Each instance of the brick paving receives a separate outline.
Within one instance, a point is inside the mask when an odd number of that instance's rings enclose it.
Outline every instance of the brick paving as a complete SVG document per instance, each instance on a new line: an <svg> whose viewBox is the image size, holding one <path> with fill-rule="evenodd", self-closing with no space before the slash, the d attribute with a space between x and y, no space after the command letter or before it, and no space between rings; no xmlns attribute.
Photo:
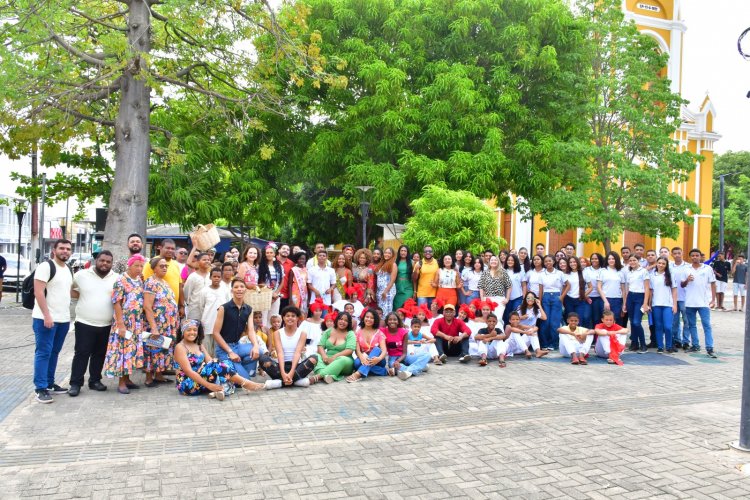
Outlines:
<svg viewBox="0 0 750 500"><path fill-rule="evenodd" d="M222 403L204 398L180 397L174 388L141 389L126 396L115 393L115 381L105 380L110 390L101 394L84 389L78 399L59 395L51 406L33 403L31 376L33 349L29 312L3 303L0 313L0 354L8 361L0 366L0 497L59 498L442 498L747 498L750 482L736 467L750 461L750 455L730 450L728 443L738 438L744 316L738 313L712 313L718 361L697 354L672 356L625 354L623 368L596 361L587 366L570 366L555 354L541 360L511 359L506 369L452 363L406 381L376 378L355 384L341 383L247 395L237 394ZM59 375L68 375L74 341L71 334L60 357Z"/></svg>

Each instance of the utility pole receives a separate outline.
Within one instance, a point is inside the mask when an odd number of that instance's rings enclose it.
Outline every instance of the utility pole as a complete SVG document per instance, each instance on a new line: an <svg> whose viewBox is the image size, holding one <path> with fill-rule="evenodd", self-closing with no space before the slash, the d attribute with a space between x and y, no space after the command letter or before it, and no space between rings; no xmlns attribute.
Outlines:
<svg viewBox="0 0 750 500"><path fill-rule="evenodd" d="M45 250L44 241L44 226L45 224L44 211L46 200L46 174L43 173L41 177L42 177L42 184L40 201L39 206L39 251L38 262L42 262L47 257L44 254Z"/></svg>
<svg viewBox="0 0 750 500"><path fill-rule="evenodd" d="M35 269L37 261L37 254L40 248L39 239L41 238L39 230L39 215L38 198L35 194L30 200L31 206L31 234L29 260L29 267L31 272ZM38 173L37 152L36 144L32 144L31 161L31 169L32 185L37 186L36 182Z"/></svg>

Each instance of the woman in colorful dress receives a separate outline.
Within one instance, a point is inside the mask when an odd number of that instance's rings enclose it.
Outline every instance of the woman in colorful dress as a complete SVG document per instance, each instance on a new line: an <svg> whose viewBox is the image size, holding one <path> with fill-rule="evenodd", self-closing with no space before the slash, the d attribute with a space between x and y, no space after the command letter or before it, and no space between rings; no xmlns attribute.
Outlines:
<svg viewBox="0 0 750 500"><path fill-rule="evenodd" d="M385 335L386 347L388 354L388 374L391 376L397 376L401 381L406 380L412 376L417 375L427 370L427 366L431 359L430 355L426 353L412 354L408 354L408 331L404 328L400 319L396 313L389 313L385 318L385 326L379 329Z"/></svg>
<svg viewBox="0 0 750 500"><path fill-rule="evenodd" d="M445 254L438 263L438 271L433 282L433 287L437 288L435 300L441 299L444 304L458 305L458 289L463 286L459 272L455 268L453 257L449 254Z"/></svg>
<svg viewBox="0 0 750 500"><path fill-rule="evenodd" d="M382 311L385 316L393 310L393 304L396 293L396 280L398 273L398 269L395 263L394 252L392 248L386 248L383 252L383 258L377 268L376 274L377 286L377 298L378 306Z"/></svg>
<svg viewBox="0 0 750 500"><path fill-rule="evenodd" d="M369 249L363 248L354 253L352 271L354 283L362 286L364 290L364 296L359 297L360 302L365 306L369 305L373 300L373 290L375 286L375 276L370 267L372 260L372 254Z"/></svg>
<svg viewBox="0 0 750 500"><path fill-rule="evenodd" d="M254 288L258 286L259 278L258 268L260 261L260 249L256 246L252 244L248 244L243 251L243 261L238 265L237 276L244 280L247 288Z"/></svg>
<svg viewBox="0 0 750 500"><path fill-rule="evenodd" d="M307 309L308 305L307 272L306 263L307 257L305 252L297 252L292 257L292 261L296 264L292 267L288 281L289 287L290 304L300 309Z"/></svg>
<svg viewBox="0 0 750 500"><path fill-rule="evenodd" d="M387 375L387 352L385 336L378 328L380 321L377 311L369 307L365 312L360 323L360 327L356 334L356 358L354 364L354 373L346 378L347 382L356 382L371 375L383 376Z"/></svg>
<svg viewBox="0 0 750 500"><path fill-rule="evenodd" d="M403 307L405 301L414 297L414 290L412 280L412 276L413 268L409 250L407 246L401 245L398 249L396 259L397 274L396 283L396 294L393 301L393 309L396 310Z"/></svg>
<svg viewBox="0 0 750 500"><path fill-rule="evenodd" d="M337 302L343 299L347 296L346 289L352 285L353 281L353 277L351 269L351 264L347 261L345 253L341 253L334 259L333 267L336 274L336 285L333 291L333 303Z"/></svg>
<svg viewBox="0 0 750 500"><path fill-rule="evenodd" d="M174 360L180 366L177 375L177 389L182 395L193 396L208 393L208 397L223 401L226 395L233 394L235 385L239 385L248 393L264 389L264 385L250 381L238 375L231 361L219 361L212 358L202 343L204 335L199 329L200 323L195 320L186 320L182 325L174 351Z"/></svg>
<svg viewBox="0 0 750 500"><path fill-rule="evenodd" d="M114 318L108 344L104 367L105 376L112 378L119 377L118 392L128 394L130 390L140 388L130 380L130 376L135 370L143 367L143 345L139 338L143 330L143 282L140 277L144 268L145 259L141 254L135 254L128 259L126 271L114 285L112 300L114 307ZM126 338L127 332L131 332L131 336Z"/></svg>
<svg viewBox="0 0 750 500"><path fill-rule="evenodd" d="M168 267L166 259L157 256L149 262L154 274L144 282L144 312L148 326L152 338L156 339L160 335L174 340L177 334L178 314L178 305L173 292L164 278L166 276ZM144 357L143 367L146 374L146 380L145 385L150 388L155 387L160 383L172 382L164 378L163 372L173 368L173 358L174 342L172 342L168 349L164 349L143 345Z"/></svg>
<svg viewBox="0 0 750 500"><path fill-rule="evenodd" d="M354 333L352 316L346 312L342 312L335 317L332 328L327 329L321 336L317 349L317 355L318 361L315 368L315 375L308 377L312 385L322 380L328 384L338 381L352 373L354 364L353 354L356 348L356 338ZM327 316L334 316L333 312Z"/></svg>

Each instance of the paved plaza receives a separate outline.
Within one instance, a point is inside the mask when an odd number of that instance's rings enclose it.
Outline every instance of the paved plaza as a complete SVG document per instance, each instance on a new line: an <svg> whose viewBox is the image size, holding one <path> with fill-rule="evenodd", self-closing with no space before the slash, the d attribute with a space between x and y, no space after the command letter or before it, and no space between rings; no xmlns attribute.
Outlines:
<svg viewBox="0 0 750 500"><path fill-rule="evenodd" d="M750 479L738 470L750 457L727 446L738 438L744 314L712 313L718 360L699 354L624 354L625 367L615 367L595 359L587 366L572 366L556 354L541 360L511 359L505 369L450 363L408 380L374 378L354 384L340 383L246 395L238 393L223 402L180 396L173 387L143 388L128 395L117 394L115 381L105 380L110 390L101 394L84 389L78 398L56 395L54 405L39 405L32 400L33 338L29 311L10 306L5 300L0 315L0 433L0 498L343 498L501 498L748 498ZM67 377L72 357L73 335L69 335L60 359L59 378Z"/></svg>

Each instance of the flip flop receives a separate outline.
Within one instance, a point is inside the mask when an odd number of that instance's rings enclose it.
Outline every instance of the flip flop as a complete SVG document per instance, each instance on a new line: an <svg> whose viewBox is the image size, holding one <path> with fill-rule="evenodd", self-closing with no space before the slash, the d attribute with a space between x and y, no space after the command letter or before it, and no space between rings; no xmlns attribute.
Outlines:
<svg viewBox="0 0 750 500"><path fill-rule="evenodd" d="M504 361L499 361L498 366L501 368L505 368L506 366L506 362Z"/></svg>

